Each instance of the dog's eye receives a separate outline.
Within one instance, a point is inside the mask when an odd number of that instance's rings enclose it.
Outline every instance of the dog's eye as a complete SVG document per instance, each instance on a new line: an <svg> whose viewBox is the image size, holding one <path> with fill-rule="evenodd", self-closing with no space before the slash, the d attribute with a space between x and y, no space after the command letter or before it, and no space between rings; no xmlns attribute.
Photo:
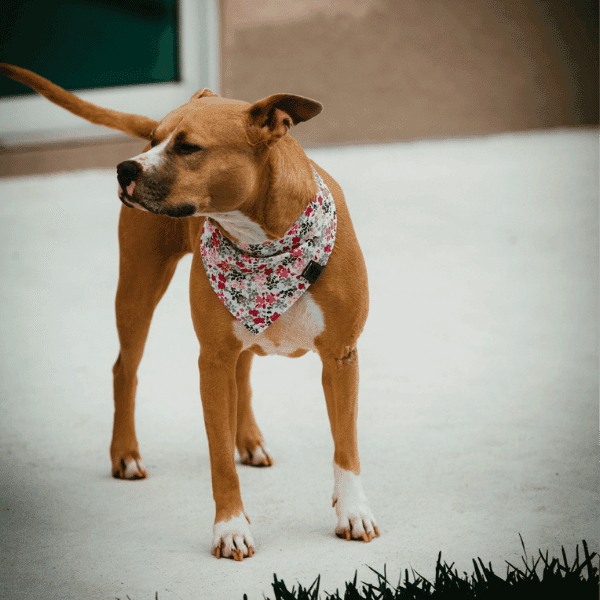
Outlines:
<svg viewBox="0 0 600 600"><path fill-rule="evenodd" d="M176 151L180 154L190 154L198 152L205 150L205 148L200 145L182 142L178 142L176 146Z"/></svg>

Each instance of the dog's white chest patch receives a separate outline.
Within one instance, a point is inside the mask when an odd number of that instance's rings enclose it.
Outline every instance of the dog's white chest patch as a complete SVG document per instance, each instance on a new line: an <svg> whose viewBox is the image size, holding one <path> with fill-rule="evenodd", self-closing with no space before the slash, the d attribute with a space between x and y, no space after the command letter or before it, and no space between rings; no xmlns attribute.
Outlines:
<svg viewBox="0 0 600 600"><path fill-rule="evenodd" d="M320 308L313 299L310 291L308 291L274 323L268 328L258 335L249 332L247 328L237 320L232 323L235 336L242 342L244 350L252 346L258 346L261 351L268 355L291 356L300 351L316 351L314 340L324 329L324 318Z"/></svg>

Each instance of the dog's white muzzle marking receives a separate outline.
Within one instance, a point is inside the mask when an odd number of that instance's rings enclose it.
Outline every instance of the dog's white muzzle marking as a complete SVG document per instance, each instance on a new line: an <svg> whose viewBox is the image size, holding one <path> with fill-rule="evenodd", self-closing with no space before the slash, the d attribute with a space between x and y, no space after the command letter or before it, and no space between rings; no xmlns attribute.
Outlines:
<svg viewBox="0 0 600 600"><path fill-rule="evenodd" d="M164 159L164 152L174 133L171 133L163 142L147 151L140 154L130 159L130 160L138 163L142 167L143 172L147 172L151 169L160 167Z"/></svg>

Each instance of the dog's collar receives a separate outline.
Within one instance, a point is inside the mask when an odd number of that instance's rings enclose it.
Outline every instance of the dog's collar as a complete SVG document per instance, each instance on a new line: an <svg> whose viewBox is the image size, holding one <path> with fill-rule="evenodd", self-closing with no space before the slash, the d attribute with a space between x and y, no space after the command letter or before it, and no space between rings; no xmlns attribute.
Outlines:
<svg viewBox="0 0 600 600"><path fill-rule="evenodd" d="M320 276L333 250L337 228L337 218L333 196L317 172L313 169L318 191L303 213L282 238L258 244L236 244L224 236L208 217L205 221L201 236L200 250L206 273L215 293L235 318L254 334L259 334L281 316Z"/></svg>

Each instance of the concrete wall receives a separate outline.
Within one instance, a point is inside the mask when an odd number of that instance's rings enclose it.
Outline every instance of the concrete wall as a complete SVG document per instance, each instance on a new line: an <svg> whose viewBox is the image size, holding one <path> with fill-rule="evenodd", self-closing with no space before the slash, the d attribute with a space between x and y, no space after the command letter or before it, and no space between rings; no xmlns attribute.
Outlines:
<svg viewBox="0 0 600 600"><path fill-rule="evenodd" d="M315 98L325 105L322 115L294 130L294 137L308 146L486 134L501 132L598 123L598 1L559 0L222 0L222 94L251 102L273 93L288 92Z"/></svg>

